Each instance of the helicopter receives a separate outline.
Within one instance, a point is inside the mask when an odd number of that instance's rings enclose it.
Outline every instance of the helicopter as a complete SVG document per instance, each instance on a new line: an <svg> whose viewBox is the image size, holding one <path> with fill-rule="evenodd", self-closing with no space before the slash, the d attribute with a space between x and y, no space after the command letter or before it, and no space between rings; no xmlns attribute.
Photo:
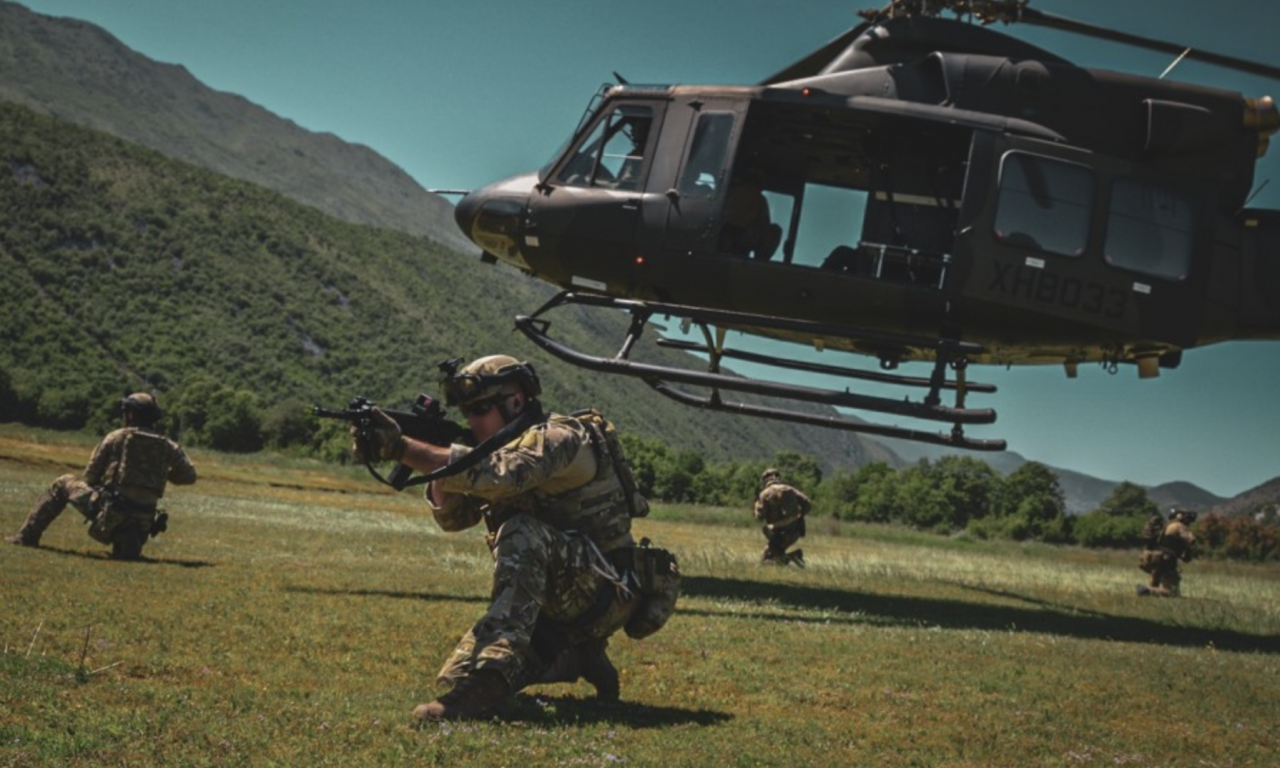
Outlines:
<svg viewBox="0 0 1280 768"><path fill-rule="evenodd" d="M489 262L504 262L562 289L537 311L514 318L516 327L551 355L588 370L637 377L667 397L690 406L974 450L1004 450L1006 441L966 436L966 426L994 424L995 410L968 406L969 395L994 393L996 387L968 379L969 365L1060 365L1074 378L1081 363L1133 366L1142 379L1179 366L1185 350L1229 340L1280 340L1280 211L1248 208L1255 167L1280 124L1274 100L1163 79L1082 67L994 28L995 23L1039 25L1103 38L1280 80L1280 69L1077 22L1030 8L1027 0L895 0L820 48L756 85L640 85L616 76L597 91L566 143L544 167L464 193L455 208L456 222ZM593 357L552 338L548 313L568 306L624 311L631 320L614 357ZM874 357L880 370L823 364L727 346L727 331ZM734 360L917 392L900 398L736 376L721 366ZM698 329L702 342L660 336L655 343L705 357L706 370L641 363L632 353L655 318ZM817 410L727 400L726 391L951 425L943 431L874 423ZM907 376L897 370L907 361L930 364L929 376Z"/></svg>

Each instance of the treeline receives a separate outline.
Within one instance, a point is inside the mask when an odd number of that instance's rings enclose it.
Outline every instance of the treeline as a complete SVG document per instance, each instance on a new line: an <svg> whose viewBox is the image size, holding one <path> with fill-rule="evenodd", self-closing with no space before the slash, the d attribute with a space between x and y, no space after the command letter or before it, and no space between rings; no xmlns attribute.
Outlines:
<svg viewBox="0 0 1280 768"><path fill-rule="evenodd" d="M741 508L748 517L765 468L779 469L784 480L806 492L814 502L813 515L847 521L898 525L939 534L1103 548L1131 549L1142 545L1142 530L1148 519L1161 511L1142 487L1127 481L1120 483L1098 508L1080 516L1068 515L1057 473L1042 463L1028 462L1004 477L985 462L969 456L949 456L896 469L880 461L826 475L815 458L795 451L778 451L771 461L708 461L700 451L674 449L662 441L624 432L620 436L642 494L665 503ZM174 389L164 402L165 418L161 426L187 445L248 454L265 448L343 463L350 462L350 439L345 422L317 420L308 404L292 398L264 406L255 394L199 376ZM1280 521L1250 516L1204 515L1194 525L1202 556L1259 562L1280 559ZM105 405L100 417L105 429L118 425L119 412ZM0 404L13 395L0 370Z"/></svg>
<svg viewBox="0 0 1280 768"><path fill-rule="evenodd" d="M772 462L707 462L696 452L673 450L659 442L626 435L622 437L642 492L662 502L742 507L748 515L765 468L779 468L785 481L807 492L814 501L814 514L849 521L894 524L945 535L962 534L981 539L1004 539L1078 545L1091 548L1132 548L1142 546L1142 529L1151 515L1162 512L1142 487L1128 481L1120 483L1098 508L1080 516L1068 515L1057 473L1039 462L1028 462L1005 477L977 458L951 455L896 470L879 461L854 470L839 470L825 478L814 458L791 452L779 452ZM1194 526L1203 556L1261 561L1280 559L1280 525L1246 516L1205 515Z"/></svg>

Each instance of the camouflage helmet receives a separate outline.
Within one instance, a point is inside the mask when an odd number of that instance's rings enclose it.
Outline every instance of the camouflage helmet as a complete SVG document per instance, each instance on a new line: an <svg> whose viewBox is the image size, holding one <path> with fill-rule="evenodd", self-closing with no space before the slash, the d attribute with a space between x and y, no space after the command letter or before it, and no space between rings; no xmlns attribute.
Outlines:
<svg viewBox="0 0 1280 768"><path fill-rule="evenodd" d="M763 487L769 484L771 480L781 481L781 475L779 470L775 468L766 468L761 476L760 482Z"/></svg>
<svg viewBox="0 0 1280 768"><path fill-rule="evenodd" d="M1180 508L1174 508L1170 515L1170 520L1179 520L1186 524L1192 523L1198 518L1198 513L1191 510Z"/></svg>
<svg viewBox="0 0 1280 768"><path fill-rule="evenodd" d="M145 424L153 424L161 418L162 413L154 396L144 392L137 392L129 395L122 399L121 404L122 412L133 421Z"/></svg>
<svg viewBox="0 0 1280 768"><path fill-rule="evenodd" d="M517 391L511 388L512 383L530 399L538 397L541 392L540 383L533 366L508 355L490 355L475 360L460 368L450 364L441 364L444 374L440 382L447 406L461 406L478 401L495 398L503 394Z"/></svg>

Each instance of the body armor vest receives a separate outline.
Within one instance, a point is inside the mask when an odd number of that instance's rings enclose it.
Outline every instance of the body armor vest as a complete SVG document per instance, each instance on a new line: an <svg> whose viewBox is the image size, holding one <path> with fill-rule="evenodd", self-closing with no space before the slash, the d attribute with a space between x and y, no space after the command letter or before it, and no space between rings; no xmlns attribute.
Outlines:
<svg viewBox="0 0 1280 768"><path fill-rule="evenodd" d="M630 534L631 516L628 498L602 436L588 425L584 424L590 439L590 448L595 456L597 469L593 478L586 485L553 495L535 494L538 518L561 531L576 531L587 535L604 552L633 544ZM578 421L574 417L552 416L553 420L559 419Z"/></svg>

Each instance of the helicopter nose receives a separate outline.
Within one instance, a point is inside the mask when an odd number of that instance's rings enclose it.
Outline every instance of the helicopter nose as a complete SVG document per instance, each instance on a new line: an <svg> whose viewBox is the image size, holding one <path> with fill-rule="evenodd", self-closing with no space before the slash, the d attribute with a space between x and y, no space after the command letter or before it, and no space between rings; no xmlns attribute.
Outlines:
<svg viewBox="0 0 1280 768"><path fill-rule="evenodd" d="M462 232L470 239L474 240L472 233L472 225L482 204L482 190L468 193L455 204L455 221Z"/></svg>
<svg viewBox="0 0 1280 768"><path fill-rule="evenodd" d="M529 194L532 187L531 176L522 176L487 186L467 194L455 205L455 219L461 231L487 254L510 263L525 266L519 247L522 224Z"/></svg>

